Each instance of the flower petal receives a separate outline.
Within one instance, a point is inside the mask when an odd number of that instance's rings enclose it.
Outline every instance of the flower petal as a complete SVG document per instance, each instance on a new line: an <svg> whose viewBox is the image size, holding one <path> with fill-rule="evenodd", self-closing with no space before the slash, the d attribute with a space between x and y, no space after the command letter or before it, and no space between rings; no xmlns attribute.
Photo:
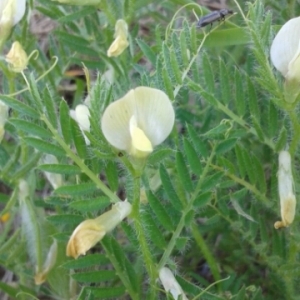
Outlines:
<svg viewBox="0 0 300 300"><path fill-rule="evenodd" d="M165 93L157 89L146 87L138 87L137 89L131 90L122 98L110 104L106 109L103 115L101 122L102 131L108 142L118 149L122 150L131 151L130 119L134 115L137 122L137 127L142 130L150 141L153 147L164 141L170 133L174 125L175 115L171 102Z"/></svg>
<svg viewBox="0 0 300 300"><path fill-rule="evenodd" d="M88 107L85 105L80 104L76 106L75 110L76 116L76 120L81 128L82 130L86 131L90 131L90 120L89 122L90 113Z"/></svg>
<svg viewBox="0 0 300 300"><path fill-rule="evenodd" d="M178 282L177 281L170 269L163 267L159 272L159 277L162 284L166 292L170 292L175 300L179 299L180 295L182 300L187 300L187 298Z"/></svg>
<svg viewBox="0 0 300 300"><path fill-rule="evenodd" d="M300 27L300 17L298 17L290 20L284 24L277 34L272 43L270 53L272 62L276 69L281 72L285 78L288 74L290 66L289 65L291 62L296 60L299 55Z"/></svg>
<svg viewBox="0 0 300 300"><path fill-rule="evenodd" d="M135 116L133 115L130 120L130 130L132 142L132 147L131 152L132 155L140 157L144 157L150 154L153 150L152 144L151 143L143 131L139 128L138 128Z"/></svg>
<svg viewBox="0 0 300 300"><path fill-rule="evenodd" d="M84 221L77 226L69 240L66 251L66 255L76 258L80 255L85 255L87 251L95 245L99 241L103 238L106 233L105 228L93 219L89 219Z"/></svg>
<svg viewBox="0 0 300 300"><path fill-rule="evenodd" d="M151 142L153 146L159 145L161 143L166 139L171 132L173 128L175 119L175 113L171 102L166 94L162 91L157 89L145 87L139 87L134 90L135 91L136 105L136 113L137 123L138 127L142 129Z"/></svg>

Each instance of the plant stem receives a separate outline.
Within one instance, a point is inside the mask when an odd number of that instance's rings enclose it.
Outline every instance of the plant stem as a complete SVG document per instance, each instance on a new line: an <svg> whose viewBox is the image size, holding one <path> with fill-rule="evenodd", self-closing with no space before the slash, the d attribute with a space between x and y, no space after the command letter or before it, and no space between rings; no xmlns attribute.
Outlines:
<svg viewBox="0 0 300 300"><path fill-rule="evenodd" d="M75 154L73 152L70 148L60 136L57 131L52 125L46 117L45 115L41 115L41 120L44 121L47 126L52 133L54 138L65 151L68 157L70 157L80 168L96 185L106 196L108 196L111 201L111 202L116 203L120 201L120 199L101 181L95 173L90 170L81 158L80 158Z"/></svg>
<svg viewBox="0 0 300 300"><path fill-rule="evenodd" d="M156 267L153 261L151 253L147 243L145 233L143 229L143 226L140 211L140 177L134 177L134 190L133 192L134 196L132 208L132 216L134 220L135 230L136 230L136 234L142 253L147 271L150 278L150 283L151 293L148 299L156 299L156 289L154 288L156 280L158 276L158 272Z"/></svg>
<svg viewBox="0 0 300 300"><path fill-rule="evenodd" d="M291 142L289 151L291 156L293 157L295 155L300 138L300 126L298 120L297 115L295 112L295 110L287 110L288 113L292 124L293 130L293 137Z"/></svg>

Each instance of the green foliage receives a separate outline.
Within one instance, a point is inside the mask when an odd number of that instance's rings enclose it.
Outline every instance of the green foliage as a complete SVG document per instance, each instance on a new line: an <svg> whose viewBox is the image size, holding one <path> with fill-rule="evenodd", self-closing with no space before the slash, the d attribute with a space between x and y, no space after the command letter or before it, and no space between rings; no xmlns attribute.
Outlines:
<svg viewBox="0 0 300 300"><path fill-rule="evenodd" d="M31 58L23 75L13 73L3 60L0 64L3 72L0 99L0 110L4 104L9 108L8 117L0 111L0 124L5 132L0 148L0 257L1 268L0 298L6 295L12 299L162 299L172 299L172 295L163 289L158 278L161 267L169 267L189 299L249 299L254 300L297 299L299 292L299 234L296 229L299 220L297 207L295 221L289 228L274 229L274 223L281 218L278 190L278 151L290 150L296 197L299 190L298 178L299 144L300 136L299 103L285 103L284 80L271 66L269 56L271 42L279 26L300 12L294 1L251 1L246 5L241 1L229 3L235 14L204 28L196 28L193 11L203 15L209 10L188 1L179 0L162 2L126 0L101 1L95 6L72 6L53 1L33 0L27 3L27 14L35 6L40 14L57 23L55 29L40 42L39 38L28 30L28 17L16 25L2 52L6 54L12 41L19 40L28 54L37 48L39 56ZM164 91L171 101L176 113L176 122L170 136L146 158L135 159L123 149L119 150L108 143L101 128L102 115L109 104L122 97L130 90L143 84ZM132 212L109 230L94 225L81 235L87 244L94 231L106 235L76 260L66 256L66 245L76 227L85 220L96 220L118 202L126 199L132 206ZM119 18L127 21L129 33L129 45L121 55L108 58L107 50L114 40L114 25ZM70 113L79 103L89 107L88 131ZM54 239L58 244L50 270L45 269L51 258L49 251ZM38 274L45 271L45 280L40 287L35 281ZM46 161L47 154L52 154L53 161ZM104 222L114 222L115 216ZM153 120L154 127L159 121Z"/></svg>

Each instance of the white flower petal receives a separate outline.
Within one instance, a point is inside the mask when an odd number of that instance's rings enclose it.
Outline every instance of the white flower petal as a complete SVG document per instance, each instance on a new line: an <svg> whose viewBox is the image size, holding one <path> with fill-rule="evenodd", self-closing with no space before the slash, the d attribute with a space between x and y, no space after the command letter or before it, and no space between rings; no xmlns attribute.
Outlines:
<svg viewBox="0 0 300 300"><path fill-rule="evenodd" d="M138 104L136 108L136 115L138 127L142 129L151 142L153 146L159 145L161 143L166 139L171 132L173 128L175 119L175 113L171 102L166 94L160 90L146 87L140 87L135 89L135 97L139 100Z"/></svg>
<svg viewBox="0 0 300 300"><path fill-rule="evenodd" d="M25 13L26 7L26 0L14 0L16 1L16 5L13 18L13 25L17 24L23 17Z"/></svg>
<svg viewBox="0 0 300 300"><path fill-rule="evenodd" d="M76 116L76 120L80 126L82 130L86 131L90 131L90 120L89 122L90 113L88 107L85 105L79 104L81 105L77 105L75 109Z"/></svg>
<svg viewBox="0 0 300 300"><path fill-rule="evenodd" d="M291 166L291 157L288 151L281 151L279 154L279 168L277 176L278 176L278 185L280 201L281 211L281 216L282 220L275 223L274 226L277 229L281 227L286 227L290 225L293 221L295 216L296 204L296 198L294 194L293 183L293 178Z"/></svg>
<svg viewBox="0 0 300 300"><path fill-rule="evenodd" d="M109 143L118 149L125 150L129 152L131 148L130 121L131 117L134 115L137 123L137 127L141 129L150 141L153 147L163 142L170 133L174 125L175 115L171 102L165 93L157 89L146 87L138 87L137 89L131 90L122 98L110 104L106 109L103 115L101 123L102 131Z"/></svg>
<svg viewBox="0 0 300 300"><path fill-rule="evenodd" d="M291 62L296 60L299 55L300 49L299 50L300 43L299 45L300 37L300 17L298 17L290 20L284 24L277 34L273 41L270 52L272 62L276 69L281 72L284 77L288 77L289 68L293 68L290 64ZM292 74L295 72L293 70Z"/></svg>
<svg viewBox="0 0 300 300"><path fill-rule="evenodd" d="M164 267L159 271L159 277L166 292L170 292L175 300L177 300L181 294L183 300L187 300L187 298L183 291L181 287L178 283L172 272L168 268Z"/></svg>

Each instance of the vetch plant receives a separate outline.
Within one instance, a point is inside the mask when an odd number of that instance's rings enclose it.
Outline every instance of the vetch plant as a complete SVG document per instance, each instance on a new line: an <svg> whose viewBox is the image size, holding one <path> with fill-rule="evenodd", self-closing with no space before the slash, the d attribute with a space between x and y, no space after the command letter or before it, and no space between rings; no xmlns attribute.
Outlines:
<svg viewBox="0 0 300 300"><path fill-rule="evenodd" d="M163 142L169 135L174 125L175 115L171 102L165 93L157 89L146 87L137 87L129 92L123 97L110 104L106 109L102 117L101 126L103 133L106 138L111 145L120 150L124 150L134 157L139 158L147 157L153 150L153 148Z"/></svg>
<svg viewBox="0 0 300 300"><path fill-rule="evenodd" d="M114 299L153 300L169 298L176 299L246 299L250 300L297 299L300 292L297 277L300 261L298 253L300 235L297 230L299 220L297 212L300 121L295 74L298 61L295 51L288 60L287 73L283 72L284 88L270 66L270 45L274 31L288 19L300 14L296 1L289 1L289 9L279 11L274 4L264 8L262 0L251 1L246 7L243 1L234 0L229 8L241 16L205 32L196 28L193 9L198 16L208 14L206 8L195 3L180 5L178 1L168 1L167 6L148 1L45 1L29 0L28 5L28 18L18 25L8 38L1 65L0 122L0 136L6 133L0 145L0 299ZM22 72L25 81L8 66L4 57L15 40L28 51L38 53ZM42 36L34 33L36 17L33 7L38 10L38 17L55 25L55 29ZM115 42L112 37L111 24L116 24ZM290 83L295 82L294 95ZM276 57L283 59L284 52ZM289 70L293 61L297 64Z"/></svg>

